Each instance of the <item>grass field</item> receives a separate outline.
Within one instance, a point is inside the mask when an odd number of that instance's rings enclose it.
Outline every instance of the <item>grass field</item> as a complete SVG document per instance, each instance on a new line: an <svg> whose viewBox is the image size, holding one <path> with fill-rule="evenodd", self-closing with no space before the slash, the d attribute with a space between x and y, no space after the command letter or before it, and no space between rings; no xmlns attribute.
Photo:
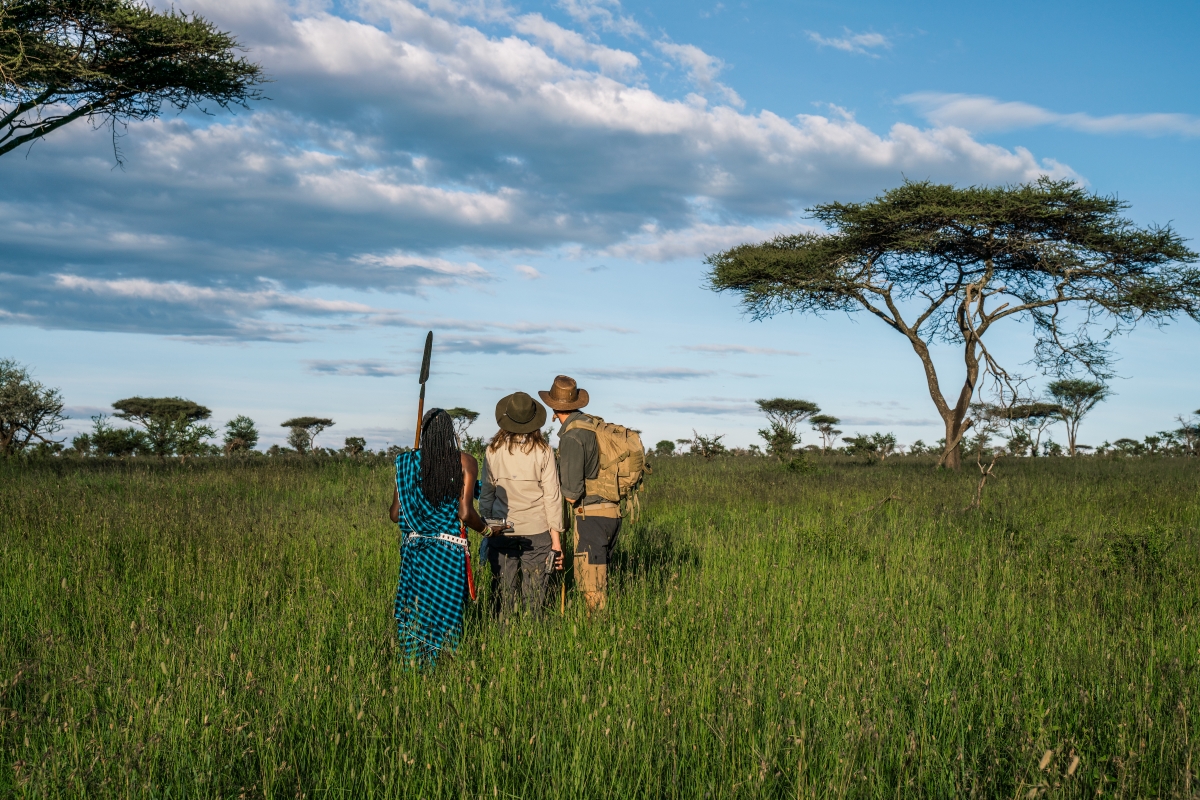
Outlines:
<svg viewBox="0 0 1200 800"><path fill-rule="evenodd" d="M897 459L871 467L838 462L809 475L786 474L761 459L674 459L657 463L642 520L622 533L620 573L608 615L590 620L570 593L565 616L498 626L473 606L461 651L430 674L409 674L397 664L390 607L398 565L397 535L384 516L392 479L388 468L348 462L196 463L174 467L134 464L0 466L0 796L292 797L1084 797L1198 797L1200 772L1200 466L1189 460L1002 460L980 511L961 512L974 493L975 475L935 473L928 464Z"/></svg>

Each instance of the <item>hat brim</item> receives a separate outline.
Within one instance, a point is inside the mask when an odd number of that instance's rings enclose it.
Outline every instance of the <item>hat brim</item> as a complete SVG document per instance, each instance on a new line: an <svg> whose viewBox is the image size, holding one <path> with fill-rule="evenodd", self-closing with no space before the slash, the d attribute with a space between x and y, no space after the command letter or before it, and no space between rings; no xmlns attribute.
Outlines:
<svg viewBox="0 0 1200 800"><path fill-rule="evenodd" d="M578 387L576 400L572 401L565 401L557 402L553 400L548 391L539 390L539 396L545 404L555 411L566 411L577 410L586 406L589 401L589 397L588 392L584 389Z"/></svg>
<svg viewBox="0 0 1200 800"><path fill-rule="evenodd" d="M531 433L541 429L546 422L548 414L546 408L541 404L534 401L536 408L534 417L529 421L522 423L516 421L507 416L506 411L512 394L501 399L496 406L496 421L500 428L511 433L522 434Z"/></svg>

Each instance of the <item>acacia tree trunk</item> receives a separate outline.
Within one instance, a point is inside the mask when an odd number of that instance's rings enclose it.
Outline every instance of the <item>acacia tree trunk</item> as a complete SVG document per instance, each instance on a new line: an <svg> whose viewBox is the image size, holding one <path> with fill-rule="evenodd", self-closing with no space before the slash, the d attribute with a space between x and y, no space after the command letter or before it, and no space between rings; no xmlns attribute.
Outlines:
<svg viewBox="0 0 1200 800"><path fill-rule="evenodd" d="M1077 431L1080 420L1076 417L1068 417L1065 419L1068 442L1068 455L1073 458L1076 454L1076 443Z"/></svg>
<svg viewBox="0 0 1200 800"><path fill-rule="evenodd" d="M979 361L975 338L968 333L964 354L966 375L956 406L950 407L941 390L938 376L927 346L917 333L905 327L902 331L908 337L913 348L923 365L931 398L943 421L945 428L945 445L938 465L950 469L959 470L962 464L961 441L972 423L966 416L978 377Z"/></svg>

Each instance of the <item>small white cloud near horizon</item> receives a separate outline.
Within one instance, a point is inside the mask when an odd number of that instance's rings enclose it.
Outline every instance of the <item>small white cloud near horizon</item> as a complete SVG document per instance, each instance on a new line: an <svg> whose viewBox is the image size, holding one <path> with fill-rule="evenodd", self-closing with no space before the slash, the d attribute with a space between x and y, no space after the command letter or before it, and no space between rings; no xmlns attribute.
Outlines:
<svg viewBox="0 0 1200 800"><path fill-rule="evenodd" d="M990 96L932 92L916 92L899 97L899 102L913 107L922 117L940 127L956 127L972 132L1001 131L1044 126L1055 126L1086 133L1101 134L1131 133L1152 136L1173 134L1188 137L1200 136L1200 117L1176 113L1149 113L1096 116L1082 112L1059 113L1028 103L1017 101L1002 101Z"/></svg>
<svg viewBox="0 0 1200 800"><path fill-rule="evenodd" d="M683 380L707 377L717 374L710 370L700 370L678 367L657 368L588 369L577 369L575 373L585 378L600 380L629 380L652 383L661 383L666 381Z"/></svg>
<svg viewBox="0 0 1200 800"><path fill-rule="evenodd" d="M874 58L878 58L879 54L871 50L879 48L890 49L892 45L890 40L885 36L876 32L856 33L845 27L845 37L825 37L814 31L806 31L808 38L821 47L829 47L846 52L864 55Z"/></svg>
<svg viewBox="0 0 1200 800"><path fill-rule="evenodd" d="M752 355L771 355L806 356L811 354L802 351L786 350L764 347L728 344L701 344L682 346L683 350L719 355L739 354Z"/></svg>
<svg viewBox="0 0 1200 800"><path fill-rule="evenodd" d="M532 266L528 265L517 265L512 268L523 278L527 280L536 280L545 277L542 273Z"/></svg>

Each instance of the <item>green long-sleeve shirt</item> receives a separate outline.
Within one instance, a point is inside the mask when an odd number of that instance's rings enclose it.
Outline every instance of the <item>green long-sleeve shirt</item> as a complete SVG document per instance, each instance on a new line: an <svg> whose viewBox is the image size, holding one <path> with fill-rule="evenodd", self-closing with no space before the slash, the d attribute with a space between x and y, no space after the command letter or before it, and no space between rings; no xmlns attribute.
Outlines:
<svg viewBox="0 0 1200 800"><path fill-rule="evenodd" d="M587 479L595 479L599 473L599 446L594 432L577 428L564 432L567 426L577 419L587 416L576 410L565 421L559 431L558 466L560 483L563 496L574 505L582 498L582 506L604 501L601 497L594 495L585 496Z"/></svg>

